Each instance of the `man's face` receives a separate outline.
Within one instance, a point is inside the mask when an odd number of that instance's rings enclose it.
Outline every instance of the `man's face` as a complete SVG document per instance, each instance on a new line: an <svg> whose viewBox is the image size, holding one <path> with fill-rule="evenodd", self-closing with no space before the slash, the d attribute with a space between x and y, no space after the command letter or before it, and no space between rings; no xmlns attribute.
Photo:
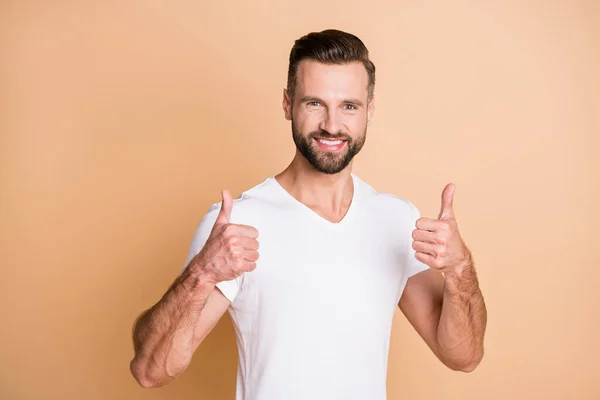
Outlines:
<svg viewBox="0 0 600 400"><path fill-rule="evenodd" d="M368 74L362 62L356 62L340 65L325 64L312 60L303 60L299 65L296 79L295 96L293 104L285 90L283 105L286 118L292 122L293 139L299 152L307 159L312 166L320 172L328 174L336 174L346 168L353 158L361 149L365 141L368 119L372 116L374 109L374 101L368 102Z"/></svg>

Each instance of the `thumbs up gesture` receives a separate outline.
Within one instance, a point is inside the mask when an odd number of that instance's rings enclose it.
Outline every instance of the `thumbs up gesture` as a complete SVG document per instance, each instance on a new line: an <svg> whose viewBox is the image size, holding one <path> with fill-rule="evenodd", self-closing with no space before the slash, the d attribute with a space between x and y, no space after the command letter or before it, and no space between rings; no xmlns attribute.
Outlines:
<svg viewBox="0 0 600 400"><path fill-rule="evenodd" d="M259 244L257 240L258 232L254 227L250 226L230 223L233 200L229 192L225 189L222 193L222 206L211 232L204 247L197 256L199 264L214 283L235 279L245 272L254 270L259 257L258 252Z"/></svg>
<svg viewBox="0 0 600 400"><path fill-rule="evenodd" d="M437 219L425 218L419 218L416 222L416 229L412 231L413 242L412 247L416 251L415 255L416 259L424 263L430 267L444 273L460 273L471 261L471 255L469 250L462 239L459 232L453 209L453 200L455 188L455 184L447 184L442 193L441 209Z"/></svg>

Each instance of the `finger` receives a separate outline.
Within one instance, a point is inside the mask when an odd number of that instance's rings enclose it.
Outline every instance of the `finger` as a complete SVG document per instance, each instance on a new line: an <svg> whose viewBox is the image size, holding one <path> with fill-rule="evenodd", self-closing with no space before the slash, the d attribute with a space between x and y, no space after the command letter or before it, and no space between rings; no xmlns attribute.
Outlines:
<svg viewBox="0 0 600 400"><path fill-rule="evenodd" d="M244 259L249 262L254 262L258 260L259 259L259 255L258 251L254 250L248 250L243 253L243 255Z"/></svg>
<svg viewBox="0 0 600 400"><path fill-rule="evenodd" d="M221 208L216 220L216 224L228 224L230 220L233 201L231 195L228 190L222 190L222 199Z"/></svg>
<svg viewBox="0 0 600 400"><path fill-rule="evenodd" d="M246 262L245 270L248 272L252 271L256 269L256 263L254 262L248 262L247 264Z"/></svg>
<svg viewBox="0 0 600 400"><path fill-rule="evenodd" d="M448 224L445 222L443 222L437 219L433 219L424 217L422 217L417 220L415 225L417 229L427 231L434 232L444 228L445 224Z"/></svg>
<svg viewBox="0 0 600 400"><path fill-rule="evenodd" d="M259 248L259 242L255 239L254 239L247 237L241 237L240 239L240 243L242 247L246 250L258 250Z"/></svg>
<svg viewBox="0 0 600 400"><path fill-rule="evenodd" d="M444 189L442 193L442 201L440 213L438 219L442 220L449 219L454 219L453 202L453 198L455 190L455 184L449 183Z"/></svg>
<svg viewBox="0 0 600 400"><path fill-rule="evenodd" d="M438 239L436 233L434 232L424 230L416 229L412 231L412 238L416 241L418 241L430 243L438 243Z"/></svg>
<svg viewBox="0 0 600 400"><path fill-rule="evenodd" d="M259 233L257 229L251 226L239 224L237 225L236 226L236 232L241 236L253 239L257 239L259 235Z"/></svg>
<svg viewBox="0 0 600 400"><path fill-rule="evenodd" d="M437 257L436 245L429 243L422 242L418 241L413 241L412 246L413 249L417 252L428 254L434 257L434 258Z"/></svg>
<svg viewBox="0 0 600 400"><path fill-rule="evenodd" d="M431 267L435 266L435 257L432 256L428 254L419 252L415 252L415 258L419 261Z"/></svg>

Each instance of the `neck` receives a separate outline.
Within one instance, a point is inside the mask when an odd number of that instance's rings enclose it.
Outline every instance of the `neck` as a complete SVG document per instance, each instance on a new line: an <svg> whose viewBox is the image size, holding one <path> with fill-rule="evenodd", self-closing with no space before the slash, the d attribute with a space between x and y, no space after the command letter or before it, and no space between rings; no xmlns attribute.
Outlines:
<svg viewBox="0 0 600 400"><path fill-rule="evenodd" d="M351 175L352 162L343 170L336 174L327 174L317 171L298 151L289 166L275 177L279 184L289 193L299 201L328 219L333 220L343 218L348 209L353 197L354 187Z"/></svg>

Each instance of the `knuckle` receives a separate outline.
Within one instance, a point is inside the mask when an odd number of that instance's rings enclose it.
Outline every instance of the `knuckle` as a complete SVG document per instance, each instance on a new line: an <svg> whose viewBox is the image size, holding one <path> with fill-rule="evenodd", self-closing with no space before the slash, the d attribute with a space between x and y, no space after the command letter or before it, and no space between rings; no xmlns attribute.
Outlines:
<svg viewBox="0 0 600 400"><path fill-rule="evenodd" d="M236 276L238 276L244 273L246 269L245 267L246 265L246 261L242 261L240 262L235 264L232 270Z"/></svg>
<svg viewBox="0 0 600 400"><path fill-rule="evenodd" d="M235 277L237 277L241 275L245 272L246 272L246 269L244 265L239 265L241 266L236 267L233 271Z"/></svg>
<svg viewBox="0 0 600 400"><path fill-rule="evenodd" d="M223 229L223 233L228 236L233 234L235 231L235 226L231 224L227 224Z"/></svg>
<svg viewBox="0 0 600 400"><path fill-rule="evenodd" d="M440 245L436 246L436 249L435 249L438 256L438 257L442 257L446 255L446 246L444 245Z"/></svg>

